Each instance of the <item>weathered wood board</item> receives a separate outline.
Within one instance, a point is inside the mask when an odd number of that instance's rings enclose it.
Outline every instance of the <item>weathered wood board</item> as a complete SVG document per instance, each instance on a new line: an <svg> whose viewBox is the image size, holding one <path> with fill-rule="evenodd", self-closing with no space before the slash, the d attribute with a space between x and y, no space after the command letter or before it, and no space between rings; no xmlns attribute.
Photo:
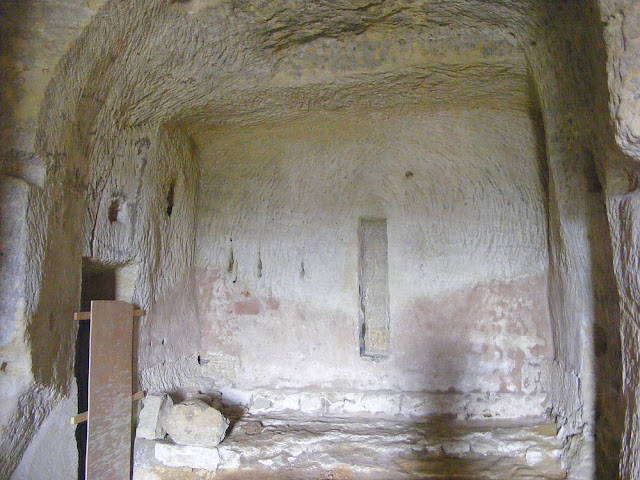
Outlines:
<svg viewBox="0 0 640 480"><path fill-rule="evenodd" d="M131 468L132 364L132 344L133 306L125 302L115 301L92 301L91 306L90 356L89 364L88 427L86 473L86 480L129 480Z"/></svg>

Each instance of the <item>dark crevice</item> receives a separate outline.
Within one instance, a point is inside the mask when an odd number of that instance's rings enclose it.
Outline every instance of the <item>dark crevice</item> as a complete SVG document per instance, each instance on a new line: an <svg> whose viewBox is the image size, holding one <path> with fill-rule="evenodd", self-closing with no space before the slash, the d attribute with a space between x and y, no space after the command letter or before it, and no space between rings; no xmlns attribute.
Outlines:
<svg viewBox="0 0 640 480"><path fill-rule="evenodd" d="M175 187L176 183L175 180L171 182L167 195L167 204L166 213L169 218L172 214L174 206L175 194Z"/></svg>
<svg viewBox="0 0 640 480"><path fill-rule="evenodd" d="M119 199L113 199L108 209L108 218L110 223L113 223L118 222L118 218L121 207L121 204Z"/></svg>

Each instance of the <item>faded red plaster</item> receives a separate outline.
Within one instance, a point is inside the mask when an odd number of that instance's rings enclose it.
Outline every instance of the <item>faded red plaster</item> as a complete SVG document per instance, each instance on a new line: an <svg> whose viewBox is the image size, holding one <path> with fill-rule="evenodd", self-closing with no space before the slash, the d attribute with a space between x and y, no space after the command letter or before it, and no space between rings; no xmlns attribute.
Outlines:
<svg viewBox="0 0 640 480"><path fill-rule="evenodd" d="M273 297L268 297L266 300L266 305L267 309L272 310L278 310L280 306L280 301Z"/></svg>
<svg viewBox="0 0 640 480"><path fill-rule="evenodd" d="M238 315L256 315L260 314L262 310L260 303L257 299L253 299L249 300L242 301L233 303L233 314Z"/></svg>
<svg viewBox="0 0 640 480"><path fill-rule="evenodd" d="M392 355L385 366L391 375L400 373L404 388L444 391L486 391L520 392L522 383L521 372L523 363L551 355L552 349L546 294L546 279L543 275L504 282L494 281L434 298L418 298L394 315L392 326ZM330 370L343 368L337 377L332 377L332 384L342 382L346 388L359 379L349 377L343 366L357 358L357 310L352 316L343 312L314 311L305 306L267 295L257 295L232 282L231 277L225 273L201 272L198 276L200 312L203 316L202 343L206 350L237 357L241 366L245 363L258 372L269 363L280 366L283 382L288 378L297 378L296 368L285 374L283 351L300 356L297 366L312 362ZM242 339L248 336L255 339L248 351ZM258 362L256 352L267 357ZM353 367L362 368L358 362Z"/></svg>
<svg viewBox="0 0 640 480"><path fill-rule="evenodd" d="M208 345L214 339L220 338L225 339L233 338L238 331L238 327L233 323L216 324L207 319L214 318L220 318L232 315L234 301L240 301L246 299L240 294L233 297L229 290L228 279L225 275L216 270L204 269L196 269L196 290L198 294L198 311L202 321L202 345ZM234 353L232 346L224 344L220 353Z"/></svg>
<svg viewBox="0 0 640 480"><path fill-rule="evenodd" d="M192 273L186 275L171 288L164 292L161 298L153 304L139 328L138 348L139 368L144 368L166 361L173 361L180 357L191 355L199 350L202 337L200 319L196 311L196 296L193 291L198 292L196 276Z"/></svg>
<svg viewBox="0 0 640 480"><path fill-rule="evenodd" d="M416 299L404 313L407 332L395 332L398 362L411 370L427 367L425 374L440 378L452 385L476 371L499 383L501 391L521 391L521 370L525 361L552 355L552 341L546 295L547 289L546 276L540 276L521 278L506 282L494 281L432 299L426 298Z"/></svg>
<svg viewBox="0 0 640 480"><path fill-rule="evenodd" d="M212 311L212 306L214 303L215 291L214 287L218 282L220 275L216 271L205 269L196 269L195 274L195 284L198 297L198 305L200 314L205 316Z"/></svg>

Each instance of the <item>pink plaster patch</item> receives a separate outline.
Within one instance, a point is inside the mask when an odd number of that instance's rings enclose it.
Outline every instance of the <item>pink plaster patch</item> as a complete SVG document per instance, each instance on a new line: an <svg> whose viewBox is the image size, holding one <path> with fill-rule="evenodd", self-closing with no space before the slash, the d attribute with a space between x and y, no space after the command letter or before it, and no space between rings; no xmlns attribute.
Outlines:
<svg viewBox="0 0 640 480"><path fill-rule="evenodd" d="M266 307L270 310L278 310L280 305L279 301L273 297L269 297L266 301Z"/></svg>
<svg viewBox="0 0 640 480"><path fill-rule="evenodd" d="M254 299L243 301L235 302L233 306L233 313L237 315L256 315L260 314L261 310L261 306L259 300Z"/></svg>

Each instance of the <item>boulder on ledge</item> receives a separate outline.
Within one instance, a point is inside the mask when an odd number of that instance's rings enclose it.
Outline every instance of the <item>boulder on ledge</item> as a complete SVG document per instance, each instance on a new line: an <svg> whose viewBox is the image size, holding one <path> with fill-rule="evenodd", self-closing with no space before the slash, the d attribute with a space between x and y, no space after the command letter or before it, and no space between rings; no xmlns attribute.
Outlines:
<svg viewBox="0 0 640 480"><path fill-rule="evenodd" d="M164 427L171 438L176 444L203 447L215 447L222 441L230 422L217 410L201 400L191 399L173 406L165 419Z"/></svg>

